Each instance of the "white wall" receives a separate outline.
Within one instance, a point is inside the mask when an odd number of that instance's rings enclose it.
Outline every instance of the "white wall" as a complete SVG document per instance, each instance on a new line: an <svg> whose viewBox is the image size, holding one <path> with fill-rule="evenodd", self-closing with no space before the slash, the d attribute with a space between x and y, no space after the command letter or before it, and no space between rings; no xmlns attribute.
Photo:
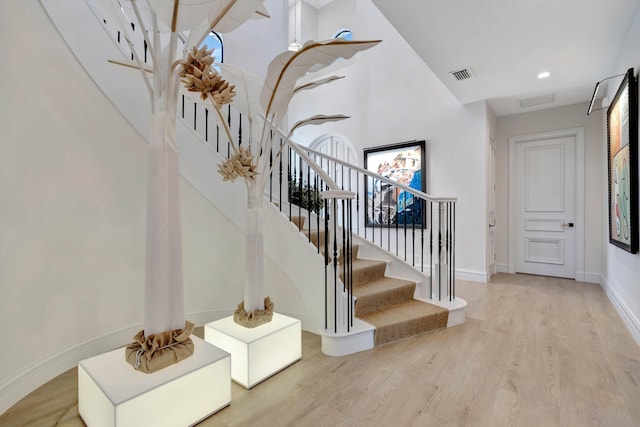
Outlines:
<svg viewBox="0 0 640 427"><path fill-rule="evenodd" d="M353 143L362 160L364 148L417 139L427 140L427 191L435 196L451 196L459 198L456 227L456 265L460 276L482 281L486 276L486 202L485 198L487 106L484 102L463 106L457 101L371 2L362 0L340 0L320 10L318 29L320 37L333 34L338 28L351 28L356 39L383 39L381 44L358 55L350 61L340 61L327 70L327 74L345 75L345 79L298 95L293 99L290 110L290 123L315 114L345 114L352 117L348 120L316 127L308 126L297 131L294 140L305 145L309 144L318 136L332 132L343 135Z"/></svg>
<svg viewBox="0 0 640 427"><path fill-rule="evenodd" d="M279 53L286 50L288 45L288 34L287 0L265 0L264 5L271 18L255 19L246 22L232 32L223 35L225 54L224 62L236 65L261 76L265 76L268 64Z"/></svg>
<svg viewBox="0 0 640 427"><path fill-rule="evenodd" d="M509 137L549 131L582 127L585 131L585 272L587 277L598 278L602 270L601 260L603 243L601 237L601 230L603 219L600 205L603 189L601 180L602 166L602 119L597 115L586 115L588 105L584 102L580 104L497 118L497 170L496 178L497 192L497 224L496 228L497 244L497 261L500 271L507 271L508 258L509 190Z"/></svg>
<svg viewBox="0 0 640 427"><path fill-rule="evenodd" d="M600 180L603 189L600 200L603 219L602 239L605 250L603 254L603 273L605 289L616 306L640 345L640 254L631 254L608 243L608 197L607 188L608 184L607 170L606 139L605 126L601 127L601 159L602 159ZM610 74L614 75L626 72L627 69L633 67L637 77L640 66L640 52L637 43L640 38L640 11L636 16L625 43L620 50L617 61L611 67ZM607 95L603 102L603 106L608 106L617 89L617 83L608 85ZM602 110L602 114L605 118L606 110ZM636 196L640 198L640 190Z"/></svg>

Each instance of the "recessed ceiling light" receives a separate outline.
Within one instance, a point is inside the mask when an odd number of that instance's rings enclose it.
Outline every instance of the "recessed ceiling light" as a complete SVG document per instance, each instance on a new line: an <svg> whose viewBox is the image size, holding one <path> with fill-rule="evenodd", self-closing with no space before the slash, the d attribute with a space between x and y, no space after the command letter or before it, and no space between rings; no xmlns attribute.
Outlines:
<svg viewBox="0 0 640 427"><path fill-rule="evenodd" d="M542 79L550 77L551 73L547 71L546 72L542 72L538 74L538 79Z"/></svg>

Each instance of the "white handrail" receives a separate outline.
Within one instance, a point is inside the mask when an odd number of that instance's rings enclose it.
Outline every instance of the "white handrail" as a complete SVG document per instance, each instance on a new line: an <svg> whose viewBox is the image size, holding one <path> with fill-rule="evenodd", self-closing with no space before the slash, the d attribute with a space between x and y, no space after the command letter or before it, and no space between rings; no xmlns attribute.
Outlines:
<svg viewBox="0 0 640 427"><path fill-rule="evenodd" d="M359 167L359 166L343 161L306 147L302 147L290 140L290 146L297 146L298 149L303 150L308 153L311 153L347 167L363 174L380 180L384 182L399 188L422 199L433 202L457 202L457 198L453 197L435 197L397 182L378 174Z"/></svg>

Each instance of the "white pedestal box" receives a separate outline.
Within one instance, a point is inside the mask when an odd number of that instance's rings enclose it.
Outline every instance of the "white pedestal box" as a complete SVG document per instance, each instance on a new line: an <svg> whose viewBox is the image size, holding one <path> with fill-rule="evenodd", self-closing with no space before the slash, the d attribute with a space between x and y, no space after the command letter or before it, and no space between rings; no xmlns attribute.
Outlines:
<svg viewBox="0 0 640 427"><path fill-rule="evenodd" d="M301 321L274 312L271 322L252 328L246 328L235 323L232 316L208 323L204 325L205 340L231 354L231 376L233 380L248 389L290 365L301 359Z"/></svg>
<svg viewBox="0 0 640 427"><path fill-rule="evenodd" d="M150 374L137 371L125 360L125 347L78 362L78 372L79 412L83 420L89 427L160 426L186 426L193 425L228 405L231 400L230 356L227 352L215 347L192 335L194 346L194 354L180 362Z"/></svg>

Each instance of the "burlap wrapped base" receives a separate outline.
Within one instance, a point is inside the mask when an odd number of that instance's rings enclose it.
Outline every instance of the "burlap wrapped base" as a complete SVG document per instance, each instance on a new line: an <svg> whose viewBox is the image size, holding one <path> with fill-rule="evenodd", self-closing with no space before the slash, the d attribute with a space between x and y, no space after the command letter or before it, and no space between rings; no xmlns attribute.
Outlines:
<svg viewBox="0 0 640 427"><path fill-rule="evenodd" d="M234 313L233 318L234 322L242 326L249 328L253 328L271 321L273 316L274 304L267 295L264 301L265 310L257 310L247 313L244 308L244 300L239 304L237 309Z"/></svg>
<svg viewBox="0 0 640 427"><path fill-rule="evenodd" d="M135 342L127 346L125 353L127 362L133 366L136 370L147 373L152 373L179 362L187 358L193 354L194 350L194 344L190 337L195 325L186 320L184 329L178 329L151 335L145 338L143 329L134 336Z"/></svg>

